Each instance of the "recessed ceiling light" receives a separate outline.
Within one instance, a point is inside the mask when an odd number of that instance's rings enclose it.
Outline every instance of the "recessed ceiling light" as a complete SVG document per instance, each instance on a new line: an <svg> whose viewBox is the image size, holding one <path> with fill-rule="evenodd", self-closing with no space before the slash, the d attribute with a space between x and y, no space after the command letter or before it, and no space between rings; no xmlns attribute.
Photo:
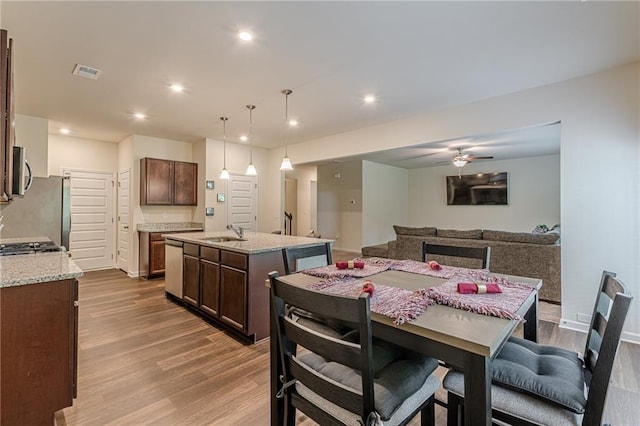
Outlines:
<svg viewBox="0 0 640 426"><path fill-rule="evenodd" d="M366 95L364 98L364 102L369 104L374 103L376 99L374 95Z"/></svg>
<svg viewBox="0 0 640 426"><path fill-rule="evenodd" d="M142 120L143 119L147 118L146 114L138 112L133 114L134 118Z"/></svg>
<svg viewBox="0 0 640 426"><path fill-rule="evenodd" d="M246 142L248 139L249 138L245 135L241 135L240 138L241 141Z"/></svg>
<svg viewBox="0 0 640 426"><path fill-rule="evenodd" d="M239 38L244 41L250 41L253 39L253 35L250 33L246 31L240 31L238 35Z"/></svg>
<svg viewBox="0 0 640 426"><path fill-rule="evenodd" d="M292 127L294 127L298 126L298 121L294 119L293 119L289 121L289 125Z"/></svg>
<svg viewBox="0 0 640 426"><path fill-rule="evenodd" d="M170 87L172 91L177 92L182 92L184 91L184 87L181 85L177 83L174 83L173 85L172 83Z"/></svg>
<svg viewBox="0 0 640 426"><path fill-rule="evenodd" d="M65 134L66 135L70 134L70 129L66 128L61 128L60 131L61 134Z"/></svg>

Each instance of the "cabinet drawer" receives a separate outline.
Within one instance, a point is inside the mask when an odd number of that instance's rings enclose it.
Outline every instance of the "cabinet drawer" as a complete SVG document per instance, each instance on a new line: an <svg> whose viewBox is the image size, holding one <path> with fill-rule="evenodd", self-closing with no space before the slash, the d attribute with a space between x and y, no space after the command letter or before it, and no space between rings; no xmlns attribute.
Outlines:
<svg viewBox="0 0 640 426"><path fill-rule="evenodd" d="M200 246L196 244L193 244L185 243L183 247L184 254L193 256L198 257L199 257L199 250Z"/></svg>
<svg viewBox="0 0 640 426"><path fill-rule="evenodd" d="M155 232L154 233L150 233L150 240L153 241L164 241L164 239L162 236L163 233Z"/></svg>
<svg viewBox="0 0 640 426"><path fill-rule="evenodd" d="M200 257L203 259L214 262L219 262L220 256L220 250L216 248L201 246L200 253Z"/></svg>
<svg viewBox="0 0 640 426"><path fill-rule="evenodd" d="M220 254L221 262L222 264L230 266L234 268L243 270L247 270L248 267L247 262L247 256L243 254L223 250Z"/></svg>

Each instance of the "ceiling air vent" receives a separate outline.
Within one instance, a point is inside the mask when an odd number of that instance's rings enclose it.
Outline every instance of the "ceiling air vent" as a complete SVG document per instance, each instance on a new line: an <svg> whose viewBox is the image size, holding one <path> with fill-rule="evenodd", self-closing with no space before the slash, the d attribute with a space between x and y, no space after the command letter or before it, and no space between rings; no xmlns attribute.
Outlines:
<svg viewBox="0 0 640 426"><path fill-rule="evenodd" d="M92 79L97 80L103 71L85 65L77 64L76 65L72 73L72 74L86 78Z"/></svg>

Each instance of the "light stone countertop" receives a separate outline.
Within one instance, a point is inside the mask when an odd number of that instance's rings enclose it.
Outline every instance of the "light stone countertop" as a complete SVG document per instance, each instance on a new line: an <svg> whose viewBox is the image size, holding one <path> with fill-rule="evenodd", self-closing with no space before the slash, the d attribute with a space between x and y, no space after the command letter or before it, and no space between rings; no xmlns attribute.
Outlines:
<svg viewBox="0 0 640 426"><path fill-rule="evenodd" d="M201 231L204 229L202 223L180 222L176 222L174 223L149 223L137 224L137 231L144 232L158 232L181 231Z"/></svg>
<svg viewBox="0 0 640 426"><path fill-rule="evenodd" d="M246 241L237 241L219 242L211 241L212 238L228 236L229 237L237 237L232 231L219 231L217 232L203 232L191 233L169 234L163 236L168 239L223 249L246 254L252 254L280 250L286 247L301 247L318 245L334 241L329 239L314 238L246 231L243 237Z"/></svg>
<svg viewBox="0 0 640 426"><path fill-rule="evenodd" d="M47 242L52 240L48 237L21 237L19 238L0 238L0 244L10 244L21 243L42 242Z"/></svg>
<svg viewBox="0 0 640 426"><path fill-rule="evenodd" d="M54 281L76 278L83 275L83 271L73 262L66 252L51 252L45 253L18 255L0 256L0 288Z"/></svg>

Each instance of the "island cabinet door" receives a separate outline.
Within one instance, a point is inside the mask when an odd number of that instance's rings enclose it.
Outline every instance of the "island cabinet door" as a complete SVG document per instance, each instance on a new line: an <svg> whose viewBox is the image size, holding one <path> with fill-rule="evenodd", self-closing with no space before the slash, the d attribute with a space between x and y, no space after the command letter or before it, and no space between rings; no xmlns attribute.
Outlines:
<svg viewBox="0 0 640 426"><path fill-rule="evenodd" d="M246 331L247 281L246 282L247 275L246 271L240 270L223 265L222 264L220 274L220 319L232 327L244 332Z"/></svg>
<svg viewBox="0 0 640 426"><path fill-rule="evenodd" d="M207 260L201 259L200 270L200 281L201 293L200 308L212 317L219 318L219 309L220 299L219 295L220 291L220 268L219 264Z"/></svg>
<svg viewBox="0 0 640 426"><path fill-rule="evenodd" d="M197 307L200 305L200 258L184 254L183 259L183 300L188 303Z"/></svg>

